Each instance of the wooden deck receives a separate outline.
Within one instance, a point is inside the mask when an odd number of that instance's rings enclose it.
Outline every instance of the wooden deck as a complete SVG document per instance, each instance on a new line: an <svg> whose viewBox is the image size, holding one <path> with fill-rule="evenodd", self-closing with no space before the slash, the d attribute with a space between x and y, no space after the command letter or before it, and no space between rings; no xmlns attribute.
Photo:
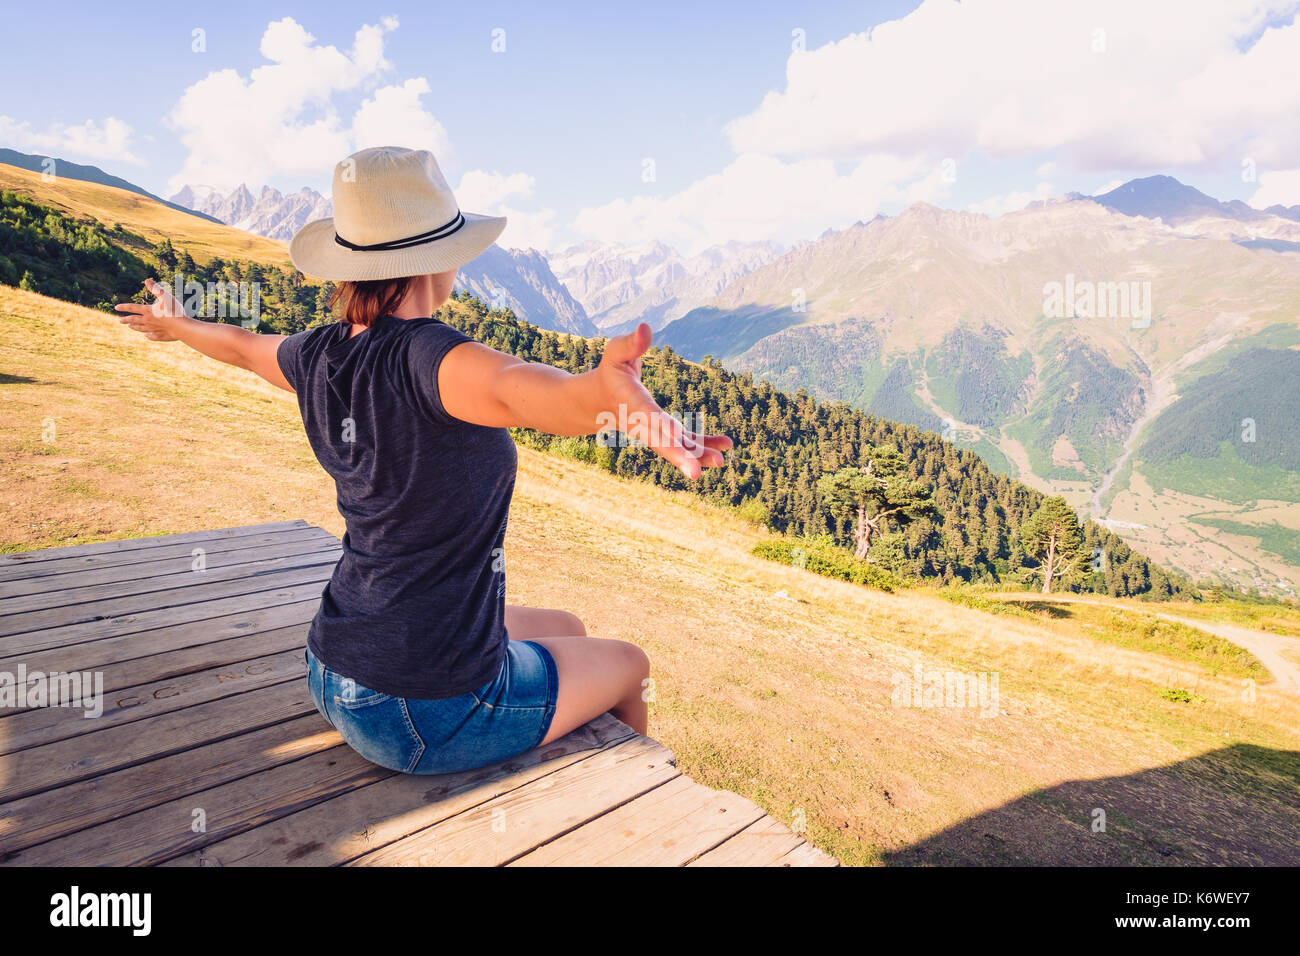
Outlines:
<svg viewBox="0 0 1300 956"><path fill-rule="evenodd" d="M8 865L836 865L831 859L739 795L709 789L680 774L668 749L606 715L547 747L475 772L409 777L370 764L349 748L315 709L306 684L303 651L307 630L340 548L336 537L298 521L30 552L0 557L0 675L94 672L102 677L102 715L86 717L84 708L9 699L0 710L0 860Z"/></svg>

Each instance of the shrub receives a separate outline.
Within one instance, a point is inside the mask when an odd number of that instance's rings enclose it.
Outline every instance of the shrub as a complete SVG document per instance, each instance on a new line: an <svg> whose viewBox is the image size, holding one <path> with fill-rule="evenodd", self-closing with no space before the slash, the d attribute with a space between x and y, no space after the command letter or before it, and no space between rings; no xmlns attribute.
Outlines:
<svg viewBox="0 0 1300 956"><path fill-rule="evenodd" d="M743 499L741 504L735 507L736 515L746 522L760 526L767 526L771 521L769 511L756 496Z"/></svg>
<svg viewBox="0 0 1300 956"><path fill-rule="evenodd" d="M770 560L803 568L811 572L892 593L900 582L885 569L871 562L858 559L849 551L832 543L827 536L813 537L785 537L771 541L760 542L753 547L752 553Z"/></svg>

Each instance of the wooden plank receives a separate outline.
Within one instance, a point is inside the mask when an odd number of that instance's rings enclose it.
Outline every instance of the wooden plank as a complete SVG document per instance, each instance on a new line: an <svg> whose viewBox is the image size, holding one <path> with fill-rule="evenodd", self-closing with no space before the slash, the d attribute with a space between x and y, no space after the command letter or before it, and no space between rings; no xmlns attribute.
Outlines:
<svg viewBox="0 0 1300 956"><path fill-rule="evenodd" d="M191 568L194 545L149 549L149 560L132 561L125 555L69 558L49 563L67 564L66 570L36 573L36 567L12 569L27 572L26 576L0 578L0 598L6 599L23 595L54 592L61 589L150 577ZM313 528L302 530L244 537L218 543L204 551L208 568L223 567L258 559L324 549L328 545L339 546L339 540L325 532Z"/></svg>
<svg viewBox="0 0 1300 956"><path fill-rule="evenodd" d="M654 740L639 735L552 773L531 785L504 794L352 861L347 865L405 865L428 866L469 865L502 865L680 775L672 761L672 753Z"/></svg>
<svg viewBox="0 0 1300 956"><path fill-rule="evenodd" d="M129 815L172 800L191 795L312 754L344 746L342 739L317 712L313 714L213 743L200 745L183 752L43 793L0 804L0 862L27 847Z"/></svg>
<svg viewBox="0 0 1300 956"><path fill-rule="evenodd" d="M684 866L687 862L723 842L764 816L762 808L734 793L713 790L682 775L515 860L511 865L538 866Z"/></svg>
<svg viewBox="0 0 1300 956"><path fill-rule="evenodd" d="M289 521L165 535L117 539L109 541L66 546L0 555L0 567L26 565L76 554L81 555L103 554L147 549L155 546L221 540L280 530L300 529L314 527L300 518Z"/></svg>
<svg viewBox="0 0 1300 956"><path fill-rule="evenodd" d="M212 842L393 775L393 772L369 762L345 745L199 792L35 846L16 855L13 862L26 866L86 865L117 866L157 864ZM202 818L203 830L194 829L194 820Z"/></svg>
<svg viewBox="0 0 1300 956"><path fill-rule="evenodd" d="M138 658L108 666L97 672L102 677L102 693L107 694L141 685L185 676L215 668L231 667L284 651L296 650L301 658L309 627L306 622L298 625L244 636L226 641L211 642L193 647ZM32 709L24 705L0 711L0 719ZM65 672L76 670L85 673L86 668L64 668L56 660L54 669ZM46 670L28 663L27 672Z"/></svg>
<svg viewBox="0 0 1300 956"><path fill-rule="evenodd" d="M30 672L103 670L105 691L146 680L164 678L168 673L156 673L153 678L141 677L126 683L118 683L116 675L122 672L113 665L187 649L206 655L210 646L214 655L225 641L236 639L255 639L260 635L309 625L319 606L319 599L283 604L205 621L54 648L18 656L0 658L0 671L15 673L20 662ZM232 655L229 660L244 659ZM232 644L231 648L245 646ZM1 721L6 712L0 712Z"/></svg>
<svg viewBox="0 0 1300 956"><path fill-rule="evenodd" d="M536 781L588 756L595 750L608 748L635 736L630 728L607 713L544 747L529 751L495 765L459 773L431 776L397 775L250 830L174 860L166 865L275 865L335 865L349 861L507 792L536 785Z"/></svg>
<svg viewBox="0 0 1300 956"><path fill-rule="evenodd" d="M0 758L0 802L40 792L158 758L316 712L305 680L292 680L177 711L32 748Z"/></svg>
<svg viewBox="0 0 1300 956"><path fill-rule="evenodd" d="M147 608L155 610L201 603L225 597L249 594L310 580L320 580L323 568L327 579L338 559L339 550L269 561L254 571L243 571L239 568L210 572L185 572L173 586L147 594L112 595L121 585L100 585L95 588L104 592L102 599L85 600L79 603L0 617L0 637L15 634L101 620Z"/></svg>
<svg viewBox="0 0 1300 956"><path fill-rule="evenodd" d="M85 738L86 749L96 749L99 736L109 729L123 725L143 723L138 733L147 734L153 732L147 722L159 715L282 682L301 679L305 687L306 667L301 647L291 650L125 688L103 697L101 716L86 717L83 707L35 707L11 716L0 723L0 754L11 754L70 738Z"/></svg>
<svg viewBox="0 0 1300 956"><path fill-rule="evenodd" d="M718 865L835 866L837 862L736 794L709 789L680 775L668 750L607 715L547 747L465 774L418 776L397 774L364 761L316 712L303 678L302 644L339 552L338 539L299 521L78 546L0 558L0 670L100 671L106 699L103 715L87 721L79 708L13 709L0 713L0 862L19 865L99 864L236 865ZM204 547L207 571L189 571L192 547ZM206 826L191 826L201 808Z"/></svg>
<svg viewBox="0 0 1300 956"><path fill-rule="evenodd" d="M775 863L787 853L806 842L803 838L789 830L785 825L773 818L765 815L721 844L691 861L687 866L764 866Z"/></svg>
<svg viewBox="0 0 1300 956"><path fill-rule="evenodd" d="M255 599L242 594L221 600L124 615L120 617L0 638L0 653L5 661L28 661L37 653L67 651L68 657L59 658L69 662L94 661L100 649L104 649L104 655L124 659L122 651L132 641L160 640L162 644L184 646L236 636L274 626L282 609L311 603L315 615L325 582L321 580L256 594Z"/></svg>
<svg viewBox="0 0 1300 956"><path fill-rule="evenodd" d="M308 542L302 547L260 549L280 553L258 554L254 551L238 552L240 559L218 566L206 565L203 570L193 570L188 560L163 562L169 569L157 568L157 573L115 581L59 588L0 599L0 618L67 609L67 618L72 619L79 613L76 606L118 598L137 597L149 607L180 603L174 591L301 567L337 561L342 552L336 543ZM53 624L65 623L65 620L52 620ZM9 622L0 619L0 628Z"/></svg>
<svg viewBox="0 0 1300 956"><path fill-rule="evenodd" d="M335 537L322 529L310 526L259 533L203 542L162 545L140 550L105 553L79 554L9 566L0 566L0 593L8 593L6 589L30 585L42 578L58 579L64 575L94 573L100 571L125 574L129 568L191 555L194 547L202 546L208 555L232 552L265 545L307 540L326 539L338 541ZM44 552L29 552L34 555Z"/></svg>
<svg viewBox="0 0 1300 956"><path fill-rule="evenodd" d="M148 611L140 610L101 620L88 621L0 638L0 654L10 656L182 624L196 624L233 614L311 599L319 600L325 583L329 578L329 568L324 568L316 579L268 590Z"/></svg>
<svg viewBox="0 0 1300 956"><path fill-rule="evenodd" d="M810 843L804 842L778 859L772 866L825 867L839 867L838 861Z"/></svg>

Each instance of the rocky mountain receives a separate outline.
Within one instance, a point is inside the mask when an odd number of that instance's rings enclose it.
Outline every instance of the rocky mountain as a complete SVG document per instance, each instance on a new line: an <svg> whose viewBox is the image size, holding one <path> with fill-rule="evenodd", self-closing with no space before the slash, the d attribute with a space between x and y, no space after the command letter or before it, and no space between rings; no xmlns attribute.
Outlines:
<svg viewBox="0 0 1300 956"><path fill-rule="evenodd" d="M686 258L658 240L636 246L591 241L572 246L550 256L550 266L605 334L619 334L643 320L657 330L719 294L732 282L775 259L782 252L778 244L767 242L732 242L716 246Z"/></svg>
<svg viewBox="0 0 1300 956"><path fill-rule="evenodd" d="M518 316L547 329L585 335L599 334L581 306L552 272L544 256L536 251L505 250L495 245L460 271L455 287L473 293L492 305L512 309ZM186 185L171 198L173 202L244 230L287 242L305 223L332 215L331 201L308 187L287 195L265 186L256 196L243 184L226 195L208 186Z"/></svg>
<svg viewBox="0 0 1300 956"><path fill-rule="evenodd" d="M1159 175L1130 181L1105 194L1092 197L1095 202L1125 215L1160 220L1182 234L1235 240L1247 245L1283 251L1300 251L1300 206L1288 208L1276 205L1260 211L1239 200L1219 201L1169 176Z"/></svg>
<svg viewBox="0 0 1300 956"><path fill-rule="evenodd" d="M509 308L518 315L546 328L586 336L597 336L603 333L589 319L583 307L553 273L546 257L535 249L521 250L504 249L494 244L480 256L460 269L455 288L470 292L494 308ZM548 321L541 321L535 316L548 316Z"/></svg>
<svg viewBox="0 0 1300 956"><path fill-rule="evenodd" d="M1191 514L1210 514L1238 529L1251 523L1246 511L1260 498L1282 503L1274 518L1300 534L1300 481L1283 409L1300 407L1300 380L1282 374L1292 366L1276 351L1300 348L1300 255L1229 236L1188 231L1195 224L1234 222L1240 227L1296 225L1268 212L1257 218L1229 204L1213 206L1166 182L1138 182L1098 200L1067 197L994 218L924 205L824 236L789 252L734 281L706 304L667 324L658 338L689 359L713 356L789 391L801 387L822 398L839 398L879 415L928 427L981 454L993 466L1067 498L1164 561L1195 574L1217 574L1239 584L1284 590L1300 584L1300 554L1285 557L1243 537L1225 543L1220 525L1194 525ZM1194 400L1195 414L1177 412L1183 394ZM1246 419L1256 423L1246 443ZM1202 378L1220 385L1195 387Z"/></svg>
<svg viewBox="0 0 1300 956"><path fill-rule="evenodd" d="M332 205L327 198L307 187L287 196L270 187L263 187L255 198L246 185L242 184L225 196L210 187L187 185L170 198L172 202L206 213L223 222L241 229L271 238L287 241L307 222L332 215Z"/></svg>

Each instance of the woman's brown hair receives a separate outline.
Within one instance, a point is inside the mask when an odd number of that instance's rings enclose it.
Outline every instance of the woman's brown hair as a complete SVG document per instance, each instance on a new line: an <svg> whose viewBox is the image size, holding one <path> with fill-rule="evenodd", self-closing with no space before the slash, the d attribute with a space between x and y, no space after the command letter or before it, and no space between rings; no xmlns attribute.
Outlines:
<svg viewBox="0 0 1300 956"><path fill-rule="evenodd" d="M329 298L329 306L333 311L341 308L344 318L353 324L368 327L381 317L394 311L404 299L414 278L409 276L392 279L365 281L345 281L340 283Z"/></svg>

